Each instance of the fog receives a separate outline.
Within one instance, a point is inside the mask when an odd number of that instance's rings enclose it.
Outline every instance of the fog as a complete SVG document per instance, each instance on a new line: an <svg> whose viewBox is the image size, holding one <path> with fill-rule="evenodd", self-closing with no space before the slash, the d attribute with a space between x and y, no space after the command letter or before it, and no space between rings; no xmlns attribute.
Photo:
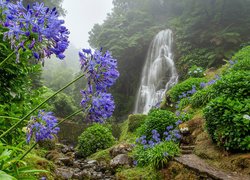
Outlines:
<svg viewBox="0 0 250 180"><path fill-rule="evenodd" d="M103 21L106 17L107 13L111 12L112 6L112 0L64 0L62 7L67 11L66 17L64 18L65 20L66 27L70 30L71 34L70 35L70 42L77 48L87 48L89 47L88 40L88 33L92 28L94 24L98 23L102 23Z"/></svg>

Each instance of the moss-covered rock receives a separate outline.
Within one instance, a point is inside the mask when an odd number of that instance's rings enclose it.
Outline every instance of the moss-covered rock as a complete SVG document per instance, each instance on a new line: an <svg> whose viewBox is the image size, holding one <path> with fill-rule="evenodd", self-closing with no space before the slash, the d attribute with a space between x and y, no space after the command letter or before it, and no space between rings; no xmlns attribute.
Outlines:
<svg viewBox="0 0 250 180"><path fill-rule="evenodd" d="M135 132L136 129L142 125L145 120L147 116L148 115L140 114L132 114L128 116L128 131L133 132Z"/></svg>

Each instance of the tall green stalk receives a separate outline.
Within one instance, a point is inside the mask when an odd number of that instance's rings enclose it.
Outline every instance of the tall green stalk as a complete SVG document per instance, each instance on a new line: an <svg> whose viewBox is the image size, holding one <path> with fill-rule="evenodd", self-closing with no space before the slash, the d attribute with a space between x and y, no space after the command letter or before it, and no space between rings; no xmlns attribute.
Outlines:
<svg viewBox="0 0 250 180"><path fill-rule="evenodd" d="M15 51L14 51L8 55L1 63L0 61L0 67L12 57L15 53Z"/></svg>
<svg viewBox="0 0 250 180"><path fill-rule="evenodd" d="M81 107L80 109L68 116L62 120L55 126L54 125L53 129L58 126L65 121L70 118L80 113L80 111L81 113L83 109ZM31 146L19 159L20 160L22 160L35 146L39 143L37 142Z"/></svg>
<svg viewBox="0 0 250 180"><path fill-rule="evenodd" d="M15 124L2 134L1 133L0 138L2 138L10 132L15 128L22 122L26 119L34 112L38 109L48 101L62 91L74 83L85 75L86 74L83 74L81 75L63 87L57 91L52 95L50 96L41 103L35 108L32 110L26 115Z"/></svg>

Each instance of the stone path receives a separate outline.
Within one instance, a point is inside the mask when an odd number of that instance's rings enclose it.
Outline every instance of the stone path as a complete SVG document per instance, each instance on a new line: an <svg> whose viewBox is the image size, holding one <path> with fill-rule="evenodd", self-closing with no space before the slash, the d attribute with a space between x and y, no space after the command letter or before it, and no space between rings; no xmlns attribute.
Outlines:
<svg viewBox="0 0 250 180"><path fill-rule="evenodd" d="M197 156L193 154L184 154L179 157L176 157L174 160L182 164L186 167L193 170L199 174L200 175L204 175L204 177L208 177L206 179L213 178L211 179L222 180L250 180L250 176L243 175L231 173L232 172L224 172L216 168L209 165L203 160Z"/></svg>

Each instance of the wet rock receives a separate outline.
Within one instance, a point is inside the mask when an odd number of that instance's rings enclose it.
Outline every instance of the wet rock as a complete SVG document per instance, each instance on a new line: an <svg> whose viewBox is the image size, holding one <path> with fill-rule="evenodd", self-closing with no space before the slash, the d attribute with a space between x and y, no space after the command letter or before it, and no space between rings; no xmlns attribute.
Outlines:
<svg viewBox="0 0 250 180"><path fill-rule="evenodd" d="M71 179L74 173L72 169L66 168L68 169L62 168L57 168L56 170L56 174L57 178L65 180Z"/></svg>
<svg viewBox="0 0 250 180"><path fill-rule="evenodd" d="M91 160L86 163L90 164L97 164L97 161L95 160Z"/></svg>
<svg viewBox="0 0 250 180"><path fill-rule="evenodd" d="M119 145L114 147L108 152L110 152L110 156L113 158L120 154L127 154L127 153L132 151L133 147L133 145L131 144L121 144Z"/></svg>
<svg viewBox="0 0 250 180"><path fill-rule="evenodd" d="M58 158L58 160L62 162L65 166L72 166L73 164L73 159L69 157L64 157L62 158Z"/></svg>
<svg viewBox="0 0 250 180"><path fill-rule="evenodd" d="M116 168L120 166L131 167L133 163L133 159L126 154L120 154L118 155L110 161L110 166L114 168Z"/></svg>

